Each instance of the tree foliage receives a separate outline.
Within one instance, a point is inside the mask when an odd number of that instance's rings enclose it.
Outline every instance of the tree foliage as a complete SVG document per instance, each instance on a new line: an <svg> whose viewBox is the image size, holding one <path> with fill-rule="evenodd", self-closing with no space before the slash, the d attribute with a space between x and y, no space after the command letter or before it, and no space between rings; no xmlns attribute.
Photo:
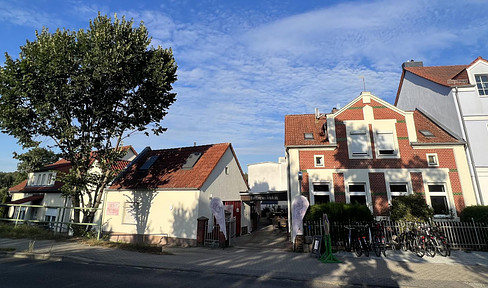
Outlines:
<svg viewBox="0 0 488 288"><path fill-rule="evenodd" d="M476 222L488 223L488 206L483 206L479 205L477 206L471 206L464 208L462 212L461 211L460 220L463 221L470 221L474 220Z"/></svg>
<svg viewBox="0 0 488 288"><path fill-rule="evenodd" d="M169 107L175 100L176 94L171 92L173 84L176 80L176 65L171 49L149 47L151 40L142 22L136 27L124 18L120 19L115 15L113 19L99 14L89 25L89 29L76 31L60 29L51 34L45 27L41 32L36 31L36 41L28 41L21 48L19 57L15 60L6 53L6 63L0 70L0 127L4 133L14 136L23 147L38 147L38 139L51 138L60 152L60 156L72 163L72 169L66 177L66 193L71 194L74 206L98 207L103 189L113 176L111 166L123 153L117 148L122 139L138 131L148 134L149 130L157 135L166 130L159 124L166 114ZM90 167L95 159L101 169L101 176L89 173ZM83 203L82 195L90 194L90 203ZM86 210L85 216L92 217Z"/></svg>
<svg viewBox="0 0 488 288"><path fill-rule="evenodd" d="M30 172L40 169L46 165L51 164L59 160L59 156L52 151L41 147L36 147L24 153L20 154L14 153L14 158L20 161L17 166L17 171L21 174L26 175Z"/></svg>
<svg viewBox="0 0 488 288"><path fill-rule="evenodd" d="M401 220L414 222L419 221L429 221L433 217L434 213L433 209L429 206L427 204L425 200L424 195L416 193L410 195L397 197L392 200L392 206L390 207L391 219L396 221Z"/></svg>

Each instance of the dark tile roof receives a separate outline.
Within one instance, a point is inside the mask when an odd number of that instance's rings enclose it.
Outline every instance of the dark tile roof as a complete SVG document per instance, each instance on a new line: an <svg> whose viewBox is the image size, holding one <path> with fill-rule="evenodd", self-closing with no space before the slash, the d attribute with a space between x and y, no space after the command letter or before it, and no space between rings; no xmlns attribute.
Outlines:
<svg viewBox="0 0 488 288"><path fill-rule="evenodd" d="M230 148L235 157L232 147L230 143L217 144L158 150L150 150L136 159L122 176L114 182L110 189L154 189L158 188L169 189L200 189L208 178L226 151ZM188 158L193 153L201 153L201 156L191 169L182 168ZM146 170L139 169L149 158L157 155L156 161Z"/></svg>

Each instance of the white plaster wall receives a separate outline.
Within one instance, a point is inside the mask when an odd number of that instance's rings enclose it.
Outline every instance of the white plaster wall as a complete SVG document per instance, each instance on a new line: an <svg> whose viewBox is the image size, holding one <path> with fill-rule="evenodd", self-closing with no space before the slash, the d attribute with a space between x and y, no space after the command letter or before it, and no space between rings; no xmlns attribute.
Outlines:
<svg viewBox="0 0 488 288"><path fill-rule="evenodd" d="M406 71L398 100L397 107L407 111L412 111L419 108L427 112L452 131L458 135L462 135L462 130L458 118L454 115L458 115L455 107L455 103L451 93L451 88L434 83L423 78Z"/></svg>
<svg viewBox="0 0 488 288"><path fill-rule="evenodd" d="M171 237L190 239L196 239L198 202L200 192L197 190L157 190L125 191L116 191L112 190L107 193L106 204L104 214L104 225L103 230L107 232L118 233L155 235L166 234ZM138 215L136 224L126 224L123 219L124 211L124 203L134 201L135 198L140 203L142 212ZM111 213L117 215L109 215L107 206L117 202L119 206L118 213Z"/></svg>
<svg viewBox="0 0 488 288"><path fill-rule="evenodd" d="M481 195L485 204L488 203L488 167L484 167L486 168L477 168L477 173L479 181L481 188ZM471 204L474 205L476 204Z"/></svg>
<svg viewBox="0 0 488 288"><path fill-rule="evenodd" d="M230 148L224 153L224 154L202 187L202 192L200 195L200 199L197 218L202 216L213 219L210 207L210 197L218 197L223 201L240 201L240 192L247 192L247 186L237 163ZM250 222L250 213L244 213L245 209L241 209L241 220L242 222L246 216L247 217ZM228 174L226 174L226 166L228 169ZM241 226L244 224L241 222Z"/></svg>
<svg viewBox="0 0 488 288"><path fill-rule="evenodd" d="M465 122L467 133L470 143L471 151L475 160L476 167L483 166L488 167L488 131L488 117L486 117L486 120L466 121Z"/></svg>
<svg viewBox="0 0 488 288"><path fill-rule="evenodd" d="M257 192L278 191L282 191L287 190L286 166L286 162L281 162L277 163L273 162L266 162L253 164L248 165L248 181L250 188L250 193Z"/></svg>

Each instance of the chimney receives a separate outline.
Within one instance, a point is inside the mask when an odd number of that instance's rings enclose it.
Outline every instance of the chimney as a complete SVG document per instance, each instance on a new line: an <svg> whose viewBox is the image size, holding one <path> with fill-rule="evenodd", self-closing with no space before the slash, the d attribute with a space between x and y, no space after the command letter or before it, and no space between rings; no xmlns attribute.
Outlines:
<svg viewBox="0 0 488 288"><path fill-rule="evenodd" d="M337 108L335 107L333 107L331 113L336 113L337 112Z"/></svg>
<svg viewBox="0 0 488 288"><path fill-rule="evenodd" d="M423 62L421 61L409 60L411 61L404 62L402 65L402 69L406 67L423 67Z"/></svg>

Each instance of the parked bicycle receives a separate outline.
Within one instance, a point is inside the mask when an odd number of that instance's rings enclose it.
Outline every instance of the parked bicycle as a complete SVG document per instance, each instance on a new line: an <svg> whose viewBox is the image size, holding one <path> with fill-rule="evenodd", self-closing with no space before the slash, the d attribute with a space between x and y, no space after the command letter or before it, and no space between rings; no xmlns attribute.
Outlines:
<svg viewBox="0 0 488 288"><path fill-rule="evenodd" d="M373 235L372 247L377 257L380 257L382 252L385 257L386 257L386 249L384 225L380 222L376 222L374 225L373 229L374 237Z"/></svg>

